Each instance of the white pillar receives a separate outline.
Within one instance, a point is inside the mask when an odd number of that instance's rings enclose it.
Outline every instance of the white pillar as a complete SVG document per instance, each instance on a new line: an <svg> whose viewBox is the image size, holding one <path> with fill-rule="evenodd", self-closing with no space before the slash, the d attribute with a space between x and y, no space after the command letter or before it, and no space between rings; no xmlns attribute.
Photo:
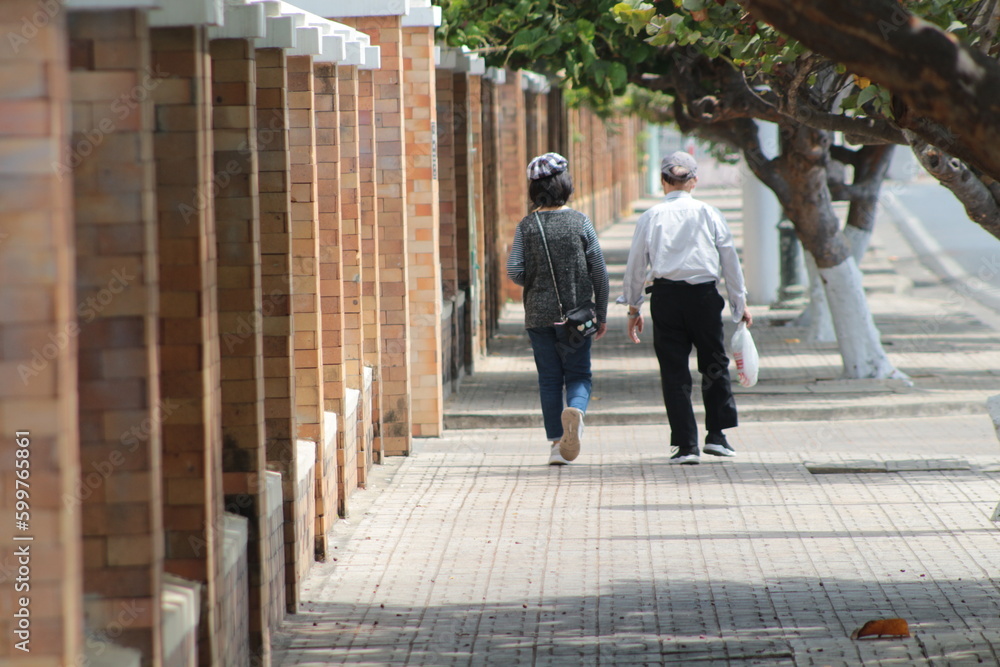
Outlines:
<svg viewBox="0 0 1000 667"><path fill-rule="evenodd" d="M753 305L769 305L777 301L780 284L780 245L778 227L781 217L781 207L774 193L753 175L745 164L742 173L743 217L743 266L748 294L748 302ZM778 154L778 127L774 123L758 122L761 149L769 160Z"/></svg>
<svg viewBox="0 0 1000 667"><path fill-rule="evenodd" d="M661 185L660 168L661 159L660 152L660 136L663 126L650 124L646 144L648 169L647 170L647 194L653 197L657 197L663 194Z"/></svg>

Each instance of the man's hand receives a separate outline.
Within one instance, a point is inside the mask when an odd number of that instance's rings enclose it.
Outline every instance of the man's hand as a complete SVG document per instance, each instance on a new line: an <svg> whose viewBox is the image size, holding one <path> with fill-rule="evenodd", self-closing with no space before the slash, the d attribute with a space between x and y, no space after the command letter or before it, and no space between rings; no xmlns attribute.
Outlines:
<svg viewBox="0 0 1000 667"><path fill-rule="evenodd" d="M643 318L640 311L634 317L630 315L628 319L628 334L630 339L635 343L641 342L637 334L643 332Z"/></svg>
<svg viewBox="0 0 1000 667"><path fill-rule="evenodd" d="M598 329L594 337L595 341L599 340L606 334L607 328L607 322L600 322L598 328Z"/></svg>
<svg viewBox="0 0 1000 667"><path fill-rule="evenodd" d="M741 321L745 322L748 328L752 326L753 320L752 315L749 310L745 308L742 316Z"/></svg>

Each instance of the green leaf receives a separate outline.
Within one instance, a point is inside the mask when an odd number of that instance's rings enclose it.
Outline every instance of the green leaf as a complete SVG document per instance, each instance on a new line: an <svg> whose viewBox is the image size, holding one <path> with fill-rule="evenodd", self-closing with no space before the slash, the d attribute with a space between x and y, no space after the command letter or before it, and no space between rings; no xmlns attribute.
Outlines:
<svg viewBox="0 0 1000 667"><path fill-rule="evenodd" d="M879 90L878 86L870 85L858 93L857 102L857 106L860 107L875 98L878 94Z"/></svg>
<svg viewBox="0 0 1000 667"><path fill-rule="evenodd" d="M614 91L620 91L624 89L628 81L628 71L624 64L618 61L610 63L609 74L609 80Z"/></svg>

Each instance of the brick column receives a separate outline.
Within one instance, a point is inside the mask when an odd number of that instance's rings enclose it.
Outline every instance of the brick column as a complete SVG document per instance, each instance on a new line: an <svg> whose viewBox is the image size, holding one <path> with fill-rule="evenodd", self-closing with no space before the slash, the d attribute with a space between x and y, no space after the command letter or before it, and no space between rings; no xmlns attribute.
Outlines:
<svg viewBox="0 0 1000 667"><path fill-rule="evenodd" d="M505 249L501 235L501 223L503 216L503 185L501 175L500 105L499 98L501 88L491 79L482 85L482 124L483 128L482 153L483 164L491 167L483 170L484 250L484 294L487 334L488 341L495 331L504 300L506 276L503 271L507 257L503 254Z"/></svg>
<svg viewBox="0 0 1000 667"><path fill-rule="evenodd" d="M342 297L342 243L340 229L340 159L338 89L337 65L330 63L315 63L313 67L316 133L317 185L319 233L320 319L322 330L323 395L326 409L342 418L344 402L343 319L341 307ZM333 435L334 451L343 427L338 423L337 434L326 433L322 456L317 456L317 482L322 481L322 487L318 487L317 510L317 536L326 536L336 519L338 508L338 486L337 453L326 451L327 443Z"/></svg>
<svg viewBox="0 0 1000 667"><path fill-rule="evenodd" d="M314 63L315 86L318 198L320 233L320 295L323 330L324 398L327 410L340 414L343 408L343 324L341 307L342 289L342 245L340 229L340 154L339 128L338 67L332 63Z"/></svg>
<svg viewBox="0 0 1000 667"><path fill-rule="evenodd" d="M439 247L443 296L447 299L453 297L458 290L458 255L456 222L459 215L457 210L459 194L457 190L456 175L458 155L455 144L455 73L453 69L440 68L435 71L436 89L436 97L439 199Z"/></svg>
<svg viewBox="0 0 1000 667"><path fill-rule="evenodd" d="M289 149L291 165L293 313L294 346L296 387L295 391L298 437L323 442L322 330L319 324L319 234L316 184L317 180L313 82L313 64L311 56L290 56L288 60L288 93Z"/></svg>
<svg viewBox="0 0 1000 667"><path fill-rule="evenodd" d="M482 307L482 259L483 255L482 206L481 89L481 77L457 71L454 75L454 132L456 208L457 280L460 290L466 291L467 300L462 328L466 338L465 355L461 361L467 373L473 373L476 358L483 352Z"/></svg>
<svg viewBox="0 0 1000 667"><path fill-rule="evenodd" d="M376 139L374 70L360 69L359 74L358 98L359 173L361 226L360 233L361 267L361 293L363 340L363 364L366 369L365 377L371 376L370 384L363 379L361 388L363 409L359 431L358 484L365 487L369 467L378 460L379 454L374 451L375 434L381 431L380 417L381 389L378 373L381 363L381 310L377 181L377 144Z"/></svg>
<svg viewBox="0 0 1000 667"><path fill-rule="evenodd" d="M246 39L220 39L211 41L214 157L213 176L205 197L214 197L218 255L218 314L222 372L223 484L226 510L246 517L249 521L250 651L265 663L270 659L270 636L268 618L271 579L282 574L272 572L265 494L266 455L264 413L263 320L288 298L282 293L262 293L255 92L255 67L252 44Z"/></svg>
<svg viewBox="0 0 1000 667"><path fill-rule="evenodd" d="M295 496L297 467L295 453L295 371L292 346L293 318L291 303L292 288L291 171L288 143L287 68L284 52L276 47L255 51L256 74L257 140L259 174L260 230L262 293L273 297L274 308L263 316L264 384L265 388L264 411L268 468L281 473L286 526L291 528L285 531L285 573L288 611L295 612L298 602L297 572L304 571L305 564L300 563L296 547Z"/></svg>
<svg viewBox="0 0 1000 667"><path fill-rule="evenodd" d="M501 137L499 159L497 166L501 180L501 219L499 229L497 261L501 262L500 267L505 265L516 226L528 211L527 179L525 173L529 157L526 152L524 98L521 81L521 71L507 72L506 83L497 87L500 114L498 132ZM520 302L522 289L512 283L500 268L498 277L501 282L501 302L507 298Z"/></svg>
<svg viewBox="0 0 1000 667"><path fill-rule="evenodd" d="M76 317L74 238L71 188L73 180L66 170L53 170L53 163L69 166L70 110L65 12L60 11L28 37L21 22L39 10L35 1L6 3L0 23L0 81L0 223L0 303L4 304L0 328L4 362L0 371L0 430L5 438L0 476L0 512L5 519L4 539L0 546L0 576L4 581L0 598L0 636L0 663L15 664L25 658L42 667L76 664L83 652L80 500L101 488L104 476L89 465L81 476L77 400L77 337L81 329ZM29 526L15 536L17 481L31 485ZM30 592L14 590L19 559L26 548L39 567L33 567ZM22 645L30 654L15 646L29 637L17 634L22 598L30 598L30 642ZM107 558L107 538L97 540L95 559ZM93 475L94 487L87 486L87 475ZM29 535L34 541L13 541Z"/></svg>
<svg viewBox="0 0 1000 667"><path fill-rule="evenodd" d="M378 156L376 166L380 285L381 365L377 374L381 384L382 400L380 407L381 431L375 435L374 449L387 456L409 454L411 437L409 303L407 293L409 258L406 228L407 209L405 145L403 133L403 69L401 16L381 16L341 20L370 35L372 44L381 48L381 68L373 72L376 152Z"/></svg>
<svg viewBox="0 0 1000 667"><path fill-rule="evenodd" d="M407 224L409 247L409 283L411 358L410 370L411 386L412 432L414 436L439 436L443 429L443 408L441 318L441 272L439 242L439 217L436 142L436 96L434 68L434 28L421 27L403 27L404 83L404 97L407 102L404 113L407 171Z"/></svg>
<svg viewBox="0 0 1000 667"><path fill-rule="evenodd" d="M470 373L474 371L476 360L486 353L486 343L488 335L486 321L487 316L485 290L486 235L485 214L484 140L482 96L483 76L466 76L467 93L463 98L468 105L465 114L468 146L464 149L468 156L467 177L470 193L470 225L472 260L470 268L470 314L472 331L470 348L471 356L468 360Z"/></svg>
<svg viewBox="0 0 1000 667"><path fill-rule="evenodd" d="M161 576L163 569L163 496L161 474L161 423L189 417L195 406L178 402L160 403L157 346L159 302L154 166L152 155L152 105L147 101L155 82L150 73L148 28L142 11L118 11L70 13L71 79L75 131L71 141L77 237L77 315L79 319L79 406L82 483L89 484L91 470L101 478L83 497L82 514L85 630L100 633L123 627L117 643L140 650L145 665L158 664L161 648ZM127 609L130 621L121 623Z"/></svg>
<svg viewBox="0 0 1000 667"><path fill-rule="evenodd" d="M340 136L340 172L342 269L343 273L341 309L344 326L343 353L346 391L360 392L363 374L363 328L361 296L360 217L359 143L358 126L358 67L341 65L338 69L338 85ZM345 410L341 439L338 445L338 467L341 516L348 514L347 501L358 485L357 471L358 465L357 412L350 413Z"/></svg>
<svg viewBox="0 0 1000 667"><path fill-rule="evenodd" d="M200 659L206 663L218 663L222 619L218 617L221 542L222 492L220 365L217 319L215 221L210 197L212 182L210 75L211 65L204 28L158 28L151 31L152 67L156 74L152 94L155 111L156 202L159 250L160 300L160 393L165 405L180 405L178 413L162 424L165 567L166 571L204 584L199 636Z"/></svg>

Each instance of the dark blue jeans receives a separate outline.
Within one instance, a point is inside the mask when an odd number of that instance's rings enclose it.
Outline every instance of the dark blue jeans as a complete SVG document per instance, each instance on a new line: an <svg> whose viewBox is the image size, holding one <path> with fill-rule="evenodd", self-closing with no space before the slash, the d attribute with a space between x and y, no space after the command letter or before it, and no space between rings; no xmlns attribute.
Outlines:
<svg viewBox="0 0 1000 667"><path fill-rule="evenodd" d="M591 349L592 339L578 337L571 339L564 327L551 326L526 329L532 345L538 377L540 398L547 439L551 441L559 440L563 434L561 414L564 407L574 407L585 413L590 399L592 385L591 362Z"/></svg>

